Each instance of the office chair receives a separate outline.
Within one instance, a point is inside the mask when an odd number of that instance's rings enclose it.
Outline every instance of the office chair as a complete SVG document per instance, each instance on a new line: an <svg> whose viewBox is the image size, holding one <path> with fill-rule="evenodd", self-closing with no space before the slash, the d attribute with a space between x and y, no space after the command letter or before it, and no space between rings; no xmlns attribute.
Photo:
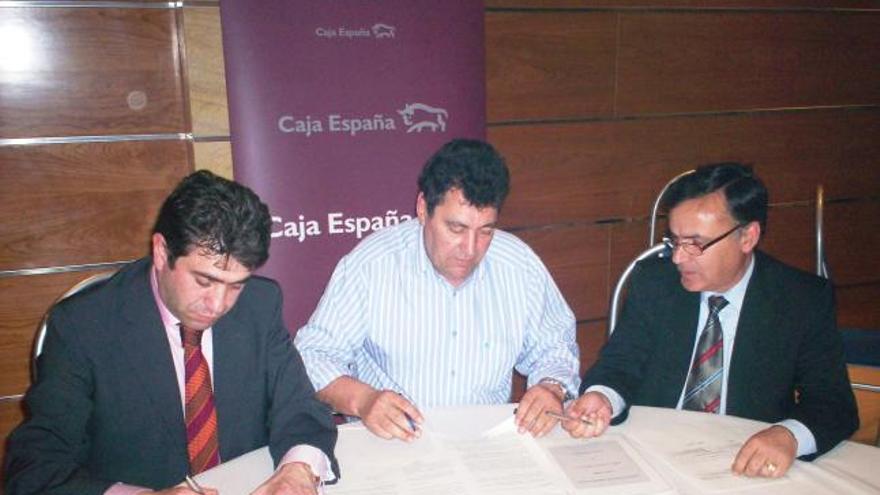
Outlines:
<svg viewBox="0 0 880 495"><path fill-rule="evenodd" d="M34 382L37 376L37 364L39 356L42 352L47 328L48 318L52 308L61 301L92 286L108 279L114 274L116 270L92 275L80 281L69 289L51 305L42 318L37 331L33 348L31 363L31 381Z"/></svg>

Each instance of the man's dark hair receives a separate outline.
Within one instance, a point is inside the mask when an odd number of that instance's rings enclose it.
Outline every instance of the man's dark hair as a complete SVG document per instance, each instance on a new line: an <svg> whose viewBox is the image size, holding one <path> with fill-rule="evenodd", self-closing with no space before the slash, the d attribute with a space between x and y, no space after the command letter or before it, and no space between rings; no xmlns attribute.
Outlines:
<svg viewBox="0 0 880 495"><path fill-rule="evenodd" d="M664 197L663 205L667 212L686 200L697 198L721 190L725 196L729 213L739 223L744 225L753 221L759 222L762 233L765 232L768 206L768 192L761 180L754 174L751 167L735 162L725 162L703 165L697 168L695 172L684 176L671 185Z"/></svg>
<svg viewBox="0 0 880 495"><path fill-rule="evenodd" d="M255 270L265 263L269 255L271 220L268 208L253 191L242 185L218 176L206 170L200 170L184 178L165 201L160 210L153 232L162 234L166 242L169 266L173 267L177 258L188 254L195 248L217 255L230 256L249 270Z"/></svg>
<svg viewBox="0 0 880 495"><path fill-rule="evenodd" d="M462 191L466 200L472 205L478 208L490 206L500 211L509 190L509 171L502 156L489 144L483 141L466 139L454 139L443 146L427 161L418 179L418 186L426 201L428 215L432 215L435 207L441 202L448 191L456 188Z"/></svg>

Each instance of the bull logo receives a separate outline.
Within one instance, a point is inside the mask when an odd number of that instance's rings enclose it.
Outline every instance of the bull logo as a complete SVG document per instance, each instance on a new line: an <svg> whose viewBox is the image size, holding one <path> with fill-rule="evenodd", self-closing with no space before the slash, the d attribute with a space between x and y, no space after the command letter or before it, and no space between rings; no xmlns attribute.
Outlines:
<svg viewBox="0 0 880 495"><path fill-rule="evenodd" d="M371 29L373 34L376 39L387 38L395 38L395 27L380 23L374 24Z"/></svg>
<svg viewBox="0 0 880 495"><path fill-rule="evenodd" d="M404 110L397 110L402 117L405 125L408 126L407 133L420 132L425 129L435 132L444 132L446 127L446 121L449 115L445 109L432 107L421 103L411 103L405 105Z"/></svg>

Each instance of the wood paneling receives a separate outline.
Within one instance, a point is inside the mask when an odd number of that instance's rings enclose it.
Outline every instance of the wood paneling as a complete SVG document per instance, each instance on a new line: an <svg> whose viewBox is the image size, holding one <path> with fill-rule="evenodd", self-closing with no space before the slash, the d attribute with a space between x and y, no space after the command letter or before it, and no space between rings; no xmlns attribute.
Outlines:
<svg viewBox="0 0 880 495"><path fill-rule="evenodd" d="M713 9L736 8L822 8L826 9L837 8L878 8L876 0L649 0L605 0L601 1L591 0L485 0L484 5L488 8L532 8L539 9L562 8L603 9L618 7L650 9L665 8Z"/></svg>
<svg viewBox="0 0 880 495"><path fill-rule="evenodd" d="M827 205L824 217L826 247L826 256L831 278L839 285L847 285L871 283L880 283L880 257L877 252L880 248L880 197L870 201L865 200L846 203ZM875 184L880 193L880 183ZM880 168L879 162L875 168Z"/></svg>
<svg viewBox="0 0 880 495"><path fill-rule="evenodd" d="M120 9L0 7L0 30L3 34L0 50L4 62L0 82L0 138L20 138L42 136L165 133L184 131L182 84L178 63L175 9Z"/></svg>
<svg viewBox="0 0 880 495"><path fill-rule="evenodd" d="M633 115L649 113L694 112L746 109L880 103L880 36L880 12L839 13L771 12L749 13L717 12L653 12L621 14L619 55L617 78L617 110L619 115Z"/></svg>
<svg viewBox="0 0 880 495"><path fill-rule="evenodd" d="M850 439L875 446L880 434L880 393L861 390L854 390L858 404L860 423L860 428ZM880 386L880 369L866 366L848 366L851 382Z"/></svg>
<svg viewBox="0 0 880 495"><path fill-rule="evenodd" d="M0 147L0 220L0 269L15 269L123 260L139 257L146 253L148 237L160 204L180 179L191 170L186 145L183 141L158 141L52 145L16 147Z"/></svg>
<svg viewBox="0 0 880 495"><path fill-rule="evenodd" d="M607 322L606 320L579 323L577 329L577 337L580 353L580 358L581 362L580 371L581 376L595 363L598 358L600 352L607 340Z"/></svg>
<svg viewBox="0 0 880 495"><path fill-rule="evenodd" d="M611 115L613 110L616 15L609 13L534 13L530 14L493 12L486 15L487 101L488 121L553 118L599 115Z"/></svg>
<svg viewBox="0 0 880 495"><path fill-rule="evenodd" d="M233 171L231 147L230 142L198 142L193 144L195 169L206 169L216 174L231 180L233 179Z"/></svg>
<svg viewBox="0 0 880 495"><path fill-rule="evenodd" d="M880 292L880 283L873 284L836 287L836 297L838 316L838 327L843 328L853 328L874 329L880 331Z"/></svg>
<svg viewBox="0 0 880 495"><path fill-rule="evenodd" d="M0 278L0 356L0 396L25 393L30 381L31 357L36 334L42 319L52 304L70 288L80 281L101 271L85 271L45 275L41 275Z"/></svg>
<svg viewBox="0 0 880 495"><path fill-rule="evenodd" d="M560 228L554 228L517 232L518 236L532 247L548 268L553 278L578 320L598 318L605 316L608 300L608 256L609 232L607 226L597 225L583 225Z"/></svg>
<svg viewBox="0 0 880 495"><path fill-rule="evenodd" d="M183 9L186 53L189 87L189 97L193 134L197 136L211 135L216 136L229 136L228 110L219 7L187 7Z"/></svg>
<svg viewBox="0 0 880 495"><path fill-rule="evenodd" d="M648 216L656 194L670 178L699 164L717 161L737 160L752 164L771 192L771 202L813 201L817 183L824 183L827 198L868 196L877 194L880 177L880 167L874 165L880 150L880 109L866 110L823 110L724 116L680 117L625 121L546 125L490 127L489 138L507 158L512 174L512 190L502 219L507 227Z"/></svg>

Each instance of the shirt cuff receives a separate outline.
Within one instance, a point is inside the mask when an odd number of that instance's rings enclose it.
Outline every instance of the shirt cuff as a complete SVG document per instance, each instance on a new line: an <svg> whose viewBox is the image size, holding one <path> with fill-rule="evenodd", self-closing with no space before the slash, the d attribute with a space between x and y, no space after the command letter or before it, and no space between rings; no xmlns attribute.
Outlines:
<svg viewBox="0 0 880 495"><path fill-rule="evenodd" d="M793 419L787 419L775 424L787 428L794 436L797 442L797 448L796 457L813 454L817 452L817 447L814 435L803 423Z"/></svg>
<svg viewBox="0 0 880 495"><path fill-rule="evenodd" d="M617 417L624 409L626 404L622 397L613 389L609 387L601 385L593 385L588 387L585 392L598 392L605 396L610 402L612 409L612 418Z"/></svg>
<svg viewBox="0 0 880 495"><path fill-rule="evenodd" d="M115 483L108 488L104 493L104 495L134 495L153 492L153 490L143 487L121 483Z"/></svg>
<svg viewBox="0 0 880 495"><path fill-rule="evenodd" d="M308 465L314 474L320 478L321 482L329 482L334 481L336 477L331 468L329 459L323 451L313 446L304 444L292 447L283 457L279 463L278 468L286 464L294 462L302 462Z"/></svg>
<svg viewBox="0 0 880 495"><path fill-rule="evenodd" d="M544 380L547 380L559 382L561 386L565 389L566 395L573 397L577 397L577 393L580 385L580 379L578 375L563 367L555 367L553 368L534 371L528 375L527 384L528 389Z"/></svg>

